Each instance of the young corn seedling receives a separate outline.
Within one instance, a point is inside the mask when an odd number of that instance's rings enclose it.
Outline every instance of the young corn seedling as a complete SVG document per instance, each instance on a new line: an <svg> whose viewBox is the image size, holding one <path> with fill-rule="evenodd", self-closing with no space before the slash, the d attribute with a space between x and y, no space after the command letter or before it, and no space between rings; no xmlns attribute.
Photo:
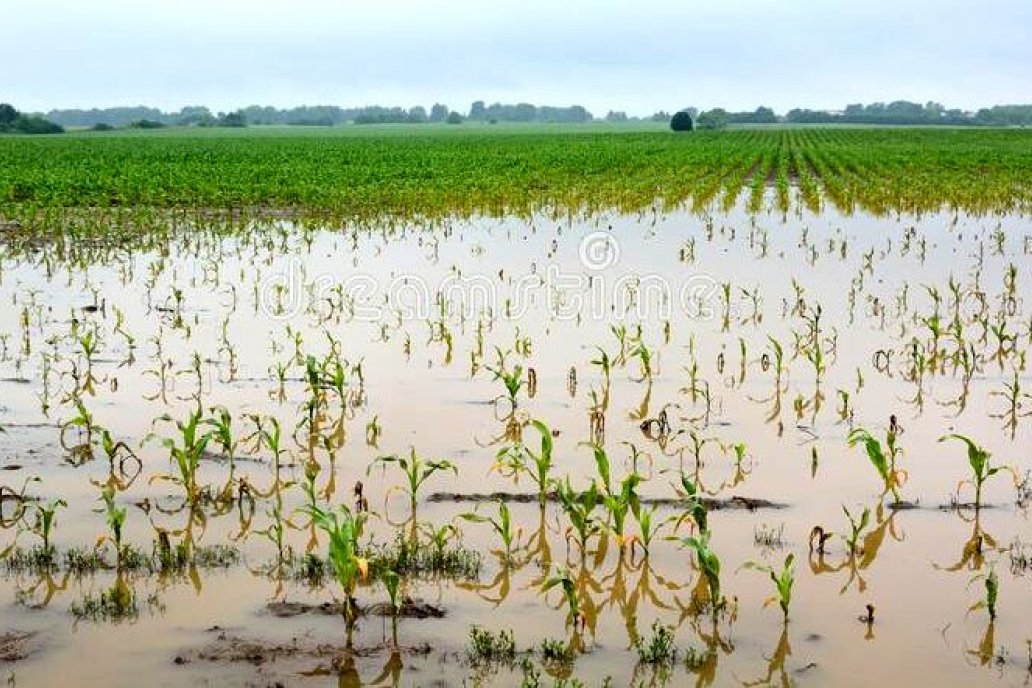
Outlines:
<svg viewBox="0 0 1032 688"><path fill-rule="evenodd" d="M885 492L892 492L895 502L899 504L901 500L899 488L906 477L906 472L896 467L896 459L903 452L896 444L897 432L891 427L887 434L887 441L885 446L864 428L856 428L846 437L850 448L862 443L869 459L883 481L885 488Z"/></svg>
<svg viewBox="0 0 1032 688"><path fill-rule="evenodd" d="M73 463L80 465L87 462L93 458L93 435L99 428L95 423L92 413L87 409L79 396L72 399L76 408L76 416L62 424L59 438L61 446L71 453ZM78 430L81 441L75 445L68 443L67 432L74 428Z"/></svg>
<svg viewBox="0 0 1032 688"><path fill-rule="evenodd" d="M687 474L681 473L681 489L677 490L678 494L685 502L685 510L675 521L674 530L676 531L685 520L690 518L695 524L700 533L708 530L707 508L702 500L698 486Z"/></svg>
<svg viewBox="0 0 1032 688"><path fill-rule="evenodd" d="M513 478L517 481L521 474L526 474L538 489L539 503L545 504L551 484L550 472L554 465L552 456L553 452L553 438L551 430L541 421L533 420L531 424L540 436L540 451L536 453L521 440L499 451L493 469L505 476Z"/></svg>
<svg viewBox="0 0 1032 688"><path fill-rule="evenodd" d="M987 479L1004 470L1010 471L1013 476L1014 470L1008 467L998 466L994 467L990 465L991 454L966 436L955 434L949 434L939 438L939 442L950 440L959 440L967 446L967 454L972 476L971 480L964 480L958 483L957 487L958 501L961 488L966 483L972 485L975 491L975 510L981 509L981 500L983 485Z"/></svg>
<svg viewBox="0 0 1032 688"><path fill-rule="evenodd" d="M582 559L586 557L588 544L592 537L600 533L603 525L592 514L601 501L596 484L592 482L589 488L582 492L575 490L571 485L568 475L564 480L555 482L556 492L561 507L570 523L566 531L567 546L572 538L577 545Z"/></svg>
<svg viewBox="0 0 1032 688"><path fill-rule="evenodd" d="M306 508L313 520L329 537L328 554L329 562L344 593L344 615L347 628L347 648L352 648L352 633L358 610L355 598L355 593L359 580L368 577L368 561L359 555L359 542L367 516L365 512L354 515L346 506L341 506L338 511L328 511L317 506Z"/></svg>
<svg viewBox="0 0 1032 688"><path fill-rule="evenodd" d="M52 499L45 503L40 502L34 503L35 511L35 525L34 530L41 539L43 551L46 557L51 557L53 553L53 549L51 541L53 530L56 525L56 513L59 508L67 508L69 504L63 499Z"/></svg>
<svg viewBox="0 0 1032 688"><path fill-rule="evenodd" d="M723 604L720 587L720 560L710 547L711 531L705 530L696 537L686 537L681 539L682 546L689 548L695 551L699 566L707 584L712 614L715 619Z"/></svg>
<svg viewBox="0 0 1032 688"><path fill-rule="evenodd" d="M115 505L115 492L113 487L108 486L103 489L101 497L105 504L105 518L111 534L102 536L97 543L98 548L107 540L114 546L117 564L121 564L123 551L122 538L124 526L127 516L127 508Z"/></svg>
<svg viewBox="0 0 1032 688"><path fill-rule="evenodd" d="M612 532L622 553L628 543L632 543L636 540L636 536L625 536L626 515L630 512L636 515L640 513L640 500L635 490L641 478L635 474L630 474L621 483L621 488L617 493L607 494L603 497L603 505L609 513Z"/></svg>
<svg viewBox="0 0 1032 688"><path fill-rule="evenodd" d="M403 486L396 486L390 490L400 489L408 494L410 501L410 510L413 515L415 514L419 490L426 481L434 474L440 471L452 471L456 476L458 472L457 467L451 462L447 460L429 460L419 457L413 447L408 458L400 457L396 455L378 457L372 462L367 470L367 476L377 464L385 465L396 464L404 475L407 483Z"/></svg>
<svg viewBox="0 0 1032 688"><path fill-rule="evenodd" d="M650 552L651 543L663 528L670 522L670 518L660 521L656 521L656 513L659 507L655 504L650 508L644 508L640 506L633 512L639 527L640 536L634 540L641 546L644 556L648 556Z"/></svg>
<svg viewBox="0 0 1032 688"><path fill-rule="evenodd" d="M567 569L558 566L551 575L547 578L542 587L542 592L545 593L558 586L562 588L569 613L569 618L573 621L575 633L585 628L587 619L581 609L580 601L575 582Z"/></svg>
<svg viewBox="0 0 1032 688"><path fill-rule="evenodd" d="M988 573L974 576L969 583L969 588L974 582L983 581L985 591L983 599L978 601L969 608L969 612L984 608L988 613L991 619L995 619L997 615L997 607L999 588L999 580L994 568L991 565Z"/></svg>
<svg viewBox="0 0 1032 688"><path fill-rule="evenodd" d="M459 518L472 523L488 523L499 537L503 545L503 551L496 551L501 557L506 567L510 564L513 546L518 543L522 531L521 527L513 530L510 512L505 502L500 501L498 505L498 518L492 518L473 512L460 513Z"/></svg>
<svg viewBox="0 0 1032 688"><path fill-rule="evenodd" d="M779 573L772 566L755 562L746 562L742 568L754 570L768 574L776 589L776 594L765 601L764 608L777 601L783 613L783 617L787 621L790 607L794 582L794 554L789 553L786 558L783 567Z"/></svg>
<svg viewBox="0 0 1032 688"><path fill-rule="evenodd" d="M523 386L523 367L520 365L516 365L510 370L506 363L506 354L497 346L496 351L498 362L495 366L485 366L486 369L494 375L493 379L502 381L506 391L506 395L498 398L507 398L512 409L517 408L517 396L520 390Z"/></svg>
<svg viewBox="0 0 1032 688"><path fill-rule="evenodd" d="M861 554L860 539L870 520L870 509L865 507L859 519L856 519L850 511L844 505L842 508L849 521L850 527L850 534L842 536L846 543L847 549L850 556L854 556Z"/></svg>
<svg viewBox="0 0 1032 688"><path fill-rule="evenodd" d="M387 570L379 577L388 594L392 626L392 641L394 646L397 647L397 620L402 608L402 600L400 596L400 586L401 578L394 570Z"/></svg>
<svg viewBox="0 0 1032 688"><path fill-rule="evenodd" d="M180 436L179 445L174 438L163 438L161 444L169 450L170 456L178 470L178 475L155 475L150 481L164 480L180 485L184 491L187 503L195 504L200 492L197 483L197 473L200 462L211 436L211 432L201 433L202 417L200 410L194 410L186 422L176 421L166 413L157 420L168 422L174 422ZM153 437L153 432L148 438Z"/></svg>
<svg viewBox="0 0 1032 688"><path fill-rule="evenodd" d="M209 409L213 415L205 420L204 424L212 428L210 437L221 450L229 463L229 475L224 492L228 493L233 489L235 481L235 459L238 443L232 427L232 416L227 408L219 406Z"/></svg>

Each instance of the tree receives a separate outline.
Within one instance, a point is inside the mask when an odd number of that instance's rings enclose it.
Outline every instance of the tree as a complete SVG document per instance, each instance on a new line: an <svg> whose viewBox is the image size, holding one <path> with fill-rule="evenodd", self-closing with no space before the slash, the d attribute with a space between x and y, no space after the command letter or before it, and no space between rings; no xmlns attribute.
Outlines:
<svg viewBox="0 0 1032 688"><path fill-rule="evenodd" d="M461 124L463 120L461 115L457 112L453 111L448 116L446 120L448 124Z"/></svg>
<svg viewBox="0 0 1032 688"><path fill-rule="evenodd" d="M224 127L246 127L246 121L245 117L240 111L220 115L218 119L217 126Z"/></svg>
<svg viewBox="0 0 1032 688"><path fill-rule="evenodd" d="M727 125L728 113L724 110L720 108L716 108L699 114L696 120L696 124L699 129L722 129Z"/></svg>
<svg viewBox="0 0 1032 688"><path fill-rule="evenodd" d="M7 103L0 103L0 127L13 124L19 118L19 112L11 105Z"/></svg>
<svg viewBox="0 0 1032 688"><path fill-rule="evenodd" d="M693 131L694 125L692 115L686 110L682 110L674 114L670 121L670 126L672 130L676 132L687 131Z"/></svg>
<svg viewBox="0 0 1032 688"><path fill-rule="evenodd" d="M408 112L407 119L409 123L425 123L430 120L425 109L423 106L415 106L410 108Z"/></svg>
<svg viewBox="0 0 1032 688"><path fill-rule="evenodd" d="M449 114L449 110L447 106L441 103L437 103L432 106L429 117L431 122L439 123L445 121Z"/></svg>

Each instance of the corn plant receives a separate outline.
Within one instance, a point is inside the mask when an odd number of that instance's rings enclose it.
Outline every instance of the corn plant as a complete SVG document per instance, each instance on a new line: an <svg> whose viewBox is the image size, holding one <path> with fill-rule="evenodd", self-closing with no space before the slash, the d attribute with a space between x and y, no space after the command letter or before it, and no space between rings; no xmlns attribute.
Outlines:
<svg viewBox="0 0 1032 688"><path fill-rule="evenodd" d="M1010 470L1013 474L1013 468L998 466L994 467L990 465L991 454L968 437L958 434L949 434L939 438L939 442L950 440L959 440L967 446L967 454L972 476L970 480L964 480L958 483L957 488L958 496L962 486L966 483L972 485L975 491L975 506L976 510L981 508L981 499L983 484L989 478L1004 470Z"/></svg>
<svg viewBox="0 0 1032 688"><path fill-rule="evenodd" d="M567 544L572 538L577 545L582 559L586 556L589 541L602 530L602 523L592 514L601 501L596 484L593 481L586 491L578 491L572 488L568 475L563 481L555 481L556 493L562 509L570 523L566 533Z"/></svg>
<svg viewBox="0 0 1032 688"><path fill-rule="evenodd" d="M67 508L69 504L63 499L52 499L45 503L38 502L34 504L35 510L35 532L41 539L44 553L49 557L52 552L51 538L53 530L56 525L56 513L59 508Z"/></svg>
<svg viewBox="0 0 1032 688"><path fill-rule="evenodd" d="M994 569L990 565L990 570L985 574L979 574L972 578L968 585L978 581L982 581L985 588L984 597L969 608L969 612L981 609L986 609L991 619L995 619L997 615L997 607L999 588L999 579Z"/></svg>
<svg viewBox="0 0 1032 688"><path fill-rule="evenodd" d="M401 577L394 570L389 570L380 575L380 579L384 586L389 598L392 617L396 618L401 610L401 599L399 595Z"/></svg>
<svg viewBox="0 0 1032 688"><path fill-rule="evenodd" d="M550 472L554 465L553 458L553 439L551 430L541 421L533 420L531 424L540 436L540 450L536 453L521 440L500 450L496 456L496 460L493 469L508 477L518 479L521 474L526 474L537 487L540 504L546 502L551 483Z"/></svg>
<svg viewBox="0 0 1032 688"><path fill-rule="evenodd" d="M516 365L510 370L505 362L506 354L497 346L496 351L498 362L495 366L485 366L486 369L494 375L493 379L501 381L506 391L506 396L512 408L515 409L517 405L517 397L518 393L523 386L523 367L520 365Z"/></svg>
<svg viewBox="0 0 1032 688"><path fill-rule="evenodd" d="M472 523L488 523L501 540L504 548L503 553L503 561L507 567L511 561L511 556L513 545L518 542L522 529L513 529L509 508L503 500L498 502L498 517L494 518L482 515L475 512L460 513L459 518Z"/></svg>
<svg viewBox="0 0 1032 688"><path fill-rule="evenodd" d="M674 529L676 530L686 519L691 518L700 533L708 530L708 513L705 504L702 500L698 486L687 474L681 473L681 488L678 492L680 497L685 501L685 511L676 519Z"/></svg>
<svg viewBox="0 0 1032 688"><path fill-rule="evenodd" d="M723 606L720 588L720 562L718 556L710 547L711 532L705 529L696 537L686 537L681 539L682 546L694 550L700 568L708 587L712 612L715 618L719 610Z"/></svg>
<svg viewBox="0 0 1032 688"><path fill-rule="evenodd" d="M390 490L399 489L405 492L410 497L411 513L415 513L419 490L426 481L434 474L440 471L452 471L456 476L458 472L457 467L451 462L447 460L429 460L419 457L413 447L408 458L400 457L396 455L378 457L370 465L367 470L367 476L377 464L397 465L405 477L406 484L402 486L396 486Z"/></svg>
<svg viewBox="0 0 1032 688"><path fill-rule="evenodd" d="M896 459L902 450L896 445L896 432L891 429L887 434L887 441L885 446L864 428L856 428L848 435L847 440L850 448L862 443L869 460L883 481L886 492L892 491L894 499L898 504L901 500L899 488L906 475L905 471L896 468Z"/></svg>
<svg viewBox="0 0 1032 688"><path fill-rule="evenodd" d="M788 619L794 581L794 554L789 553L780 572L776 571L772 566L755 562L746 562L742 568L754 570L768 574L776 589L776 594L765 601L764 608L777 600L783 613L784 620Z"/></svg>
<svg viewBox="0 0 1032 688"><path fill-rule="evenodd" d="M602 502L610 517L611 523L611 529L621 550L629 543L637 538L634 536L625 536L625 530L626 515L630 512L636 514L640 514L640 501L636 491L636 487L640 481L640 477L632 473L623 480L619 492L604 495Z"/></svg>
<svg viewBox="0 0 1032 688"><path fill-rule="evenodd" d="M122 538L124 525L127 517L127 508L116 506L114 498L115 494L113 488L109 486L102 491L102 498L105 504L105 518L111 533L111 540L115 548L116 556L121 560L122 548Z"/></svg>
<svg viewBox="0 0 1032 688"><path fill-rule="evenodd" d="M329 511L317 506L306 507L314 523L329 536L328 560L344 593L344 615L348 630L347 647L351 647L351 632L357 616L355 593L359 580L368 577L368 561L359 555L359 542L367 516L366 512L354 514L343 504L337 511Z"/></svg>
<svg viewBox="0 0 1032 688"><path fill-rule="evenodd" d="M202 422L201 410L194 410L186 422L176 421L168 414L161 416L158 421L174 422L179 434L179 445L174 438L165 438L160 442L168 451L178 470L177 476L168 474L155 476L150 481L165 480L181 486L188 502L193 504L199 496L199 489L197 483L197 473L201 457L203 456L211 436L211 432L205 433L201 432Z"/></svg>
<svg viewBox="0 0 1032 688"><path fill-rule="evenodd" d="M552 574L546 579L542 587L542 592L546 593L559 585L562 589L569 613L569 618L573 621L575 630L582 627L586 624L586 618L581 609L579 597L575 583L567 569L560 567L556 567Z"/></svg>
<svg viewBox="0 0 1032 688"><path fill-rule="evenodd" d="M850 534L841 536L845 542L850 556L854 556L861 553L860 550L859 540L870 521L870 509L865 507L859 519L855 518L851 512L844 505L842 508L850 524ZM823 537L820 542L823 546Z"/></svg>
<svg viewBox="0 0 1032 688"><path fill-rule="evenodd" d="M238 445L238 441L233 431L232 422L232 416L226 407L217 406L210 409L212 416L205 420L204 424L212 428L211 438L221 449L229 463L230 474L227 483L227 487L232 485L235 473L235 457Z"/></svg>

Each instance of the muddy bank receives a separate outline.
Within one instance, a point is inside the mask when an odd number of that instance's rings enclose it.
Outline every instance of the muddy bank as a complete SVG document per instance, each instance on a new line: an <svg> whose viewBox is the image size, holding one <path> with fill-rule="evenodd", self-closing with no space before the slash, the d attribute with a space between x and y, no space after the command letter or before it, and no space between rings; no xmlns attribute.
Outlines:
<svg viewBox="0 0 1032 688"><path fill-rule="evenodd" d="M35 634L26 632L10 631L8 632L0 633L0 662L16 662L25 659L34 652L33 641Z"/></svg>
<svg viewBox="0 0 1032 688"><path fill-rule="evenodd" d="M265 608L267 612L278 618L290 618L303 615L343 616L344 612L343 604L339 602L327 602L319 604L307 604L299 602L283 601L268 603ZM442 618L446 615L446 610L442 607L410 599L405 599L396 615L400 618L413 618L417 619ZM388 603L378 603L358 608L358 616L389 617L393 615L391 607Z"/></svg>
<svg viewBox="0 0 1032 688"><path fill-rule="evenodd" d="M428 502L443 503L451 502L460 503L502 502L509 504L527 504L539 502L538 493L512 493L508 492L474 493L436 492L428 496ZM736 495L724 499L706 497L701 500L707 509L712 511L733 510L782 509L787 508L787 504L775 502L770 500ZM685 500L676 498L657 498L641 497L639 501L643 504L675 508L685 506ZM546 498L551 503L559 500L554 493L549 493Z"/></svg>

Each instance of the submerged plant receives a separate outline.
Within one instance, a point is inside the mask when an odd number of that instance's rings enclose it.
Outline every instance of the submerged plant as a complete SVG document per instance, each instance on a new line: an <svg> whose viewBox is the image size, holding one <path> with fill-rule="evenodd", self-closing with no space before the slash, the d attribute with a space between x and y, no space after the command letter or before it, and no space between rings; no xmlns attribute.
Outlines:
<svg viewBox="0 0 1032 688"><path fill-rule="evenodd" d="M994 467L990 465L991 454L968 437L958 434L949 434L939 438L939 443L950 439L963 442L966 446L968 459L972 476L971 480L964 480L957 484L958 496L962 486L966 483L971 484L975 491L975 508L979 509L981 505L982 488L986 480L1003 470L1013 470L1007 467L998 466Z"/></svg>
<svg viewBox="0 0 1032 688"><path fill-rule="evenodd" d="M561 587L568 608L569 618L574 622L574 630L578 629L586 623L586 618L581 609L580 601L575 582L566 568L557 567L545 581L542 587L542 592L546 593L556 587Z"/></svg>
<svg viewBox="0 0 1032 688"><path fill-rule="evenodd" d="M518 479L521 474L528 476L537 488L539 501L543 505L546 501L551 483L550 472L554 465L552 454L554 448L552 431L542 421L532 420L531 425L540 435L540 449L537 453L532 450L521 440L499 451L492 470L497 470L505 476Z"/></svg>
<svg viewBox="0 0 1032 688"><path fill-rule="evenodd" d="M410 497L411 513L415 513L419 490L426 481L436 472L449 470L457 475L458 471L456 466L448 460L429 460L419 457L413 447L408 458L395 455L379 457L372 462L367 470L367 475L377 464L390 465L397 465L402 472L406 480L406 484L391 489L401 489Z"/></svg>
<svg viewBox="0 0 1032 688"><path fill-rule="evenodd" d="M888 432L885 446L864 428L856 428L848 436L847 441L850 447L862 443L869 459L883 481L886 492L892 492L894 499L898 504L901 500L899 489L906 476L906 472L896 467L896 460L901 451L896 442L896 432L892 427Z"/></svg>
<svg viewBox="0 0 1032 688"><path fill-rule="evenodd" d="M997 615L997 607L999 588L999 580L994 568L991 566L987 573L977 575L970 580L969 585L978 581L982 581L984 586L984 597L969 608L969 612L984 608L988 613L991 619L995 619Z"/></svg>
<svg viewBox="0 0 1032 688"><path fill-rule="evenodd" d="M777 600L785 619L788 619L794 581L794 554L789 553L780 572L776 571L771 565L754 562L746 562L742 568L756 570L767 574L775 586L776 594L765 601L764 608Z"/></svg>
<svg viewBox="0 0 1032 688"><path fill-rule="evenodd" d="M351 630L357 615L355 592L358 582L368 576L368 561L359 555L359 542L367 516L366 512L354 514L343 504L337 511L329 511L317 506L311 506L306 509L315 524L329 536L328 553L328 560L344 594L344 615L348 628L348 642L349 648L351 643Z"/></svg>
<svg viewBox="0 0 1032 688"><path fill-rule="evenodd" d="M203 421L201 411L195 409L185 422L175 420L167 413L157 420L174 423L179 433L179 443L173 438L163 438L161 444L169 450L170 456L178 470L178 474L174 475L167 474L155 476L150 481L165 480L179 485L183 488L187 502L194 503L199 495L199 488L197 484L197 472L201 458L204 454L211 436L211 432L202 432Z"/></svg>
<svg viewBox="0 0 1032 688"><path fill-rule="evenodd" d="M488 523L501 540L504 548L503 555L503 560L506 566L511 562L511 555L513 546L520 536L521 529L513 530L509 508L503 500L498 502L498 518L489 517L473 512L460 513L459 518L472 523Z"/></svg>
<svg viewBox="0 0 1032 688"><path fill-rule="evenodd" d="M720 586L720 562L718 556L710 547L711 531L704 530L696 537L686 537L681 539L682 546L689 548L695 551L699 566L707 584L712 612L715 617L723 604Z"/></svg>

